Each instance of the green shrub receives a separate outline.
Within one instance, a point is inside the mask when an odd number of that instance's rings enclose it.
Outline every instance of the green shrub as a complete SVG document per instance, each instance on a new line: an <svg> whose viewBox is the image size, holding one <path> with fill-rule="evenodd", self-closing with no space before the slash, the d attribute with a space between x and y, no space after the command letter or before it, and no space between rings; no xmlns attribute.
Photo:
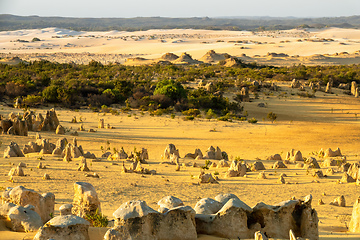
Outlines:
<svg viewBox="0 0 360 240"><path fill-rule="evenodd" d="M44 99L40 96L33 95L30 95L26 96L23 100L24 104L26 104L28 106L32 106L42 103L42 99Z"/></svg>
<svg viewBox="0 0 360 240"><path fill-rule="evenodd" d="M271 112L270 111L267 115L267 117L272 123L277 119L277 115L275 113Z"/></svg>
<svg viewBox="0 0 360 240"><path fill-rule="evenodd" d="M167 79L169 80L163 80L158 82L154 91L154 95L164 95L168 97L174 101L177 100L184 98L186 98L186 92L181 83L177 82L171 79Z"/></svg>
<svg viewBox="0 0 360 240"><path fill-rule="evenodd" d="M95 214L91 215L92 214L87 214L85 217L85 219L89 221L92 226L97 227L107 227L108 223L108 218L102 214L99 213L98 209L97 209Z"/></svg>
<svg viewBox="0 0 360 240"><path fill-rule="evenodd" d="M189 116L197 116L201 113L200 110L196 109L188 109L190 110L182 111L183 116L184 115Z"/></svg>
<svg viewBox="0 0 360 240"><path fill-rule="evenodd" d="M188 121L186 120L194 120L195 116L186 116L185 115L184 120Z"/></svg>
<svg viewBox="0 0 360 240"><path fill-rule="evenodd" d="M258 120L254 118L252 118L248 120L248 122L254 124L258 122Z"/></svg>

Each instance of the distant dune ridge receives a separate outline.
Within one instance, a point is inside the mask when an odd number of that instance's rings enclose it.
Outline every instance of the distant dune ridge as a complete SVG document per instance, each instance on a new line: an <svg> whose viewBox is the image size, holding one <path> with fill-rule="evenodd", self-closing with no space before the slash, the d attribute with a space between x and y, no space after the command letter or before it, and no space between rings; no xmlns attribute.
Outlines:
<svg viewBox="0 0 360 240"><path fill-rule="evenodd" d="M360 16L338 17L310 18L280 17L221 17L215 18L203 17L181 18L151 17L121 18L80 18L58 17L21 16L20 16L5 14L0 14L0 31L9 30L56 27L61 28L70 28L78 30L91 31L107 31L111 25L111 30L126 31L157 29L187 28L200 29L237 30L256 30L261 27L267 30L284 30L299 27L313 27L320 28L326 26L344 28L353 28L360 27Z"/></svg>
<svg viewBox="0 0 360 240"><path fill-rule="evenodd" d="M45 60L62 63L86 64L94 60L104 64L113 63L119 63L129 65L150 64L158 62L164 63L169 62L176 64L195 64L204 63L215 64L230 57L237 58L243 61L280 66L298 64L316 65L343 64L352 64L360 63L359 53L360 49L360 30L333 28L314 29L310 28L279 31L268 31L258 32L182 29L152 30L132 32L120 31L90 32L69 30L52 27L41 29L31 29L0 32L0 56L3 62L12 64L16 62L4 59L18 57L25 61Z"/></svg>

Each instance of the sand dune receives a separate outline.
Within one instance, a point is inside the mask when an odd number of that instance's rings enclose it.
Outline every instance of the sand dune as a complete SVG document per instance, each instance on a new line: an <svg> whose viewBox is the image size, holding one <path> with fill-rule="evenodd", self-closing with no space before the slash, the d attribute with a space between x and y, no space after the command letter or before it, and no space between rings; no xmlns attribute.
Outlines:
<svg viewBox="0 0 360 240"><path fill-rule="evenodd" d="M56 53L71 54L74 62L81 63L86 63L92 60L91 58L76 57L76 54L88 53L93 54L104 54L103 58L93 59L104 63L115 62L124 63L127 58L140 56L149 59L158 59L164 54L170 52L179 56L186 51L194 59L201 59L209 50L213 50L217 53L226 53L230 55L240 57L243 53L249 57L248 61L255 61L261 63L280 65L286 65L287 61L281 62L269 59L263 60L253 56L266 56L269 52L286 54L293 57L291 63L302 63L302 59L296 59L296 56L307 57L316 54L326 54L335 55L342 52L346 52L354 55L348 56L343 62L340 58L335 61L311 62L309 58L306 64L326 64L359 63L358 54L354 53L360 50L360 30L331 28L302 30L295 29L284 31L259 32L235 31L220 31L181 29L165 30L154 30L131 32L110 31L106 32L79 32L55 28L24 30L0 32L0 53L2 57L9 57L18 56L27 61L39 59L34 53L43 53L43 59L61 62L70 61L60 55L54 59L51 54ZM106 54L115 54L122 57L114 59ZM35 37L40 38L40 42L30 42Z"/></svg>

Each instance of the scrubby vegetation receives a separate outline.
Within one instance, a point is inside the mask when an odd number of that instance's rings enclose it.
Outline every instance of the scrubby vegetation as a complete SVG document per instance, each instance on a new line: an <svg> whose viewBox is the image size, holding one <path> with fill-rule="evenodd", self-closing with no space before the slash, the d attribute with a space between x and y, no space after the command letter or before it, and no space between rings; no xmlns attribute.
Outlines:
<svg viewBox="0 0 360 240"><path fill-rule="evenodd" d="M349 83L360 78L360 65L336 66L325 66L309 67L301 65L290 67L282 67L260 66L256 64L242 64L237 67L227 67L220 65L202 65L180 66L174 65L126 66L115 64L104 65L94 61L86 65L62 64L45 61L36 61L28 64L22 63L13 66L0 63L0 99L11 101L20 96L24 104L31 107L43 104L53 104L70 108L88 107L95 111L117 112L109 106L113 104L121 104L123 111L127 112L134 108L149 112L153 115L171 114L175 111L183 113L189 121L200 116L210 119L218 116L219 120L227 121L235 119L240 120L246 120L246 114L242 115L241 98L237 97L231 99L224 97L223 93L228 90L234 91L235 96L240 93L241 87L247 86L250 92L256 95L260 88L251 82L255 80L263 82L266 88L266 82L275 81L288 81L295 79L319 82L325 85L331 78L335 85L341 83ZM201 79L206 83L212 82L212 88L200 87L192 83Z"/></svg>

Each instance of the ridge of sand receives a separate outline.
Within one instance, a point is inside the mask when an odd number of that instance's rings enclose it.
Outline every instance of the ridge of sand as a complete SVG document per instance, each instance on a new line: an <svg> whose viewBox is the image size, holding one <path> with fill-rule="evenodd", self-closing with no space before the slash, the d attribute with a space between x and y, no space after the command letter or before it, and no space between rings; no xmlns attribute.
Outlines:
<svg viewBox="0 0 360 240"><path fill-rule="evenodd" d="M240 57L244 54L248 57L248 61L277 65L282 65L298 63L313 64L338 64L359 63L359 57L357 53L360 49L360 30L352 29L327 28L323 29L295 29L283 31L250 32L246 31L221 31L185 29L153 30L132 32L118 31L96 32L83 32L54 28L22 30L0 32L0 57L17 56L26 61L40 60L36 53L42 55L42 59L59 62L70 62L72 58L74 63L87 63L93 60L99 61L105 64L112 62L124 63L127 58L142 57L154 61L166 53L170 52L179 56L186 51L194 59L201 59L210 49L218 53L226 53L232 56ZM316 54L329 55L335 55L346 51L349 55L321 61L309 59L305 61L295 56L306 57ZM288 61L282 61L278 59L261 59L256 56L265 56L270 52L289 55ZM40 42L30 42L35 37L40 38ZM97 56L84 57L85 54L93 54Z"/></svg>

